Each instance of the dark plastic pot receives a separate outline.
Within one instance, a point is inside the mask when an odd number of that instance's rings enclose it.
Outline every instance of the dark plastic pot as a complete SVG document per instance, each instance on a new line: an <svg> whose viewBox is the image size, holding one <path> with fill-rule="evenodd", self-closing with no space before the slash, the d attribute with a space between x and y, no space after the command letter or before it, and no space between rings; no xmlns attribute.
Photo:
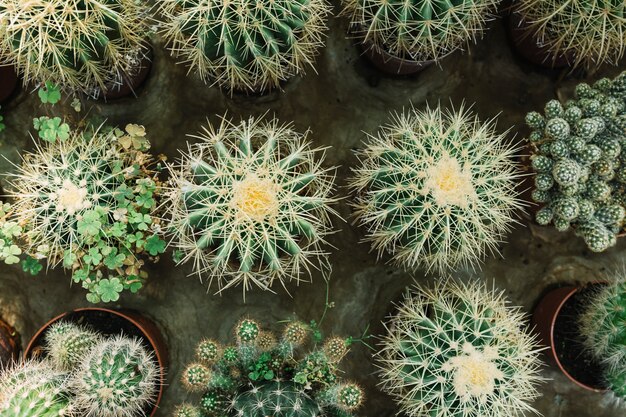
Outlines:
<svg viewBox="0 0 626 417"><path fill-rule="evenodd" d="M156 414L157 409L162 397L165 385L165 370L168 364L168 351L164 338L155 323L136 312L128 310L113 310L102 308L83 308L61 314L51 320L35 333L24 352L24 359L46 355L43 346L46 332L51 325L61 320L69 321L79 324L85 324L105 335L112 335L123 334L130 337L136 337L140 339L148 350L153 352L155 358L161 370L161 379L158 389L158 395L150 410L146 410L146 415L152 417Z"/></svg>
<svg viewBox="0 0 626 417"><path fill-rule="evenodd" d="M19 342L19 336L13 327L12 327L7 323L0 319L0 369L19 358L20 343Z"/></svg>
<svg viewBox="0 0 626 417"><path fill-rule="evenodd" d="M18 76L13 66L0 66L0 104L4 103L10 98L17 87L18 81Z"/></svg>
<svg viewBox="0 0 626 417"><path fill-rule="evenodd" d="M539 44L533 34L529 24L524 20L520 13L514 11L510 14L508 28L511 39L519 54L527 60L537 65L548 68L556 69L571 66L574 62L573 56L566 54L562 54L555 58L548 48Z"/></svg>
<svg viewBox="0 0 626 417"><path fill-rule="evenodd" d="M408 75L418 73L435 63L435 60L421 61L417 61L401 58L391 54L375 45L369 42L359 43L359 45L363 53L376 68L385 73L392 75Z"/></svg>
<svg viewBox="0 0 626 417"><path fill-rule="evenodd" d="M532 321L540 337L542 343L549 348L544 351L551 361L555 363L565 376L577 385L585 389L596 392L605 392L606 389L599 380L601 372L601 366L591 358L580 342L576 339L580 337L577 323L580 312L575 308L577 304L586 302L583 292L588 289L593 289L594 286L604 284L598 283L583 288L568 286L554 289L546 293L534 309ZM591 383L573 375L573 373L579 373L582 364L595 382ZM572 361L565 360L565 351L571 351L576 360ZM570 333L568 339L563 339L560 335L563 330ZM562 341L566 340L567 345Z"/></svg>
<svg viewBox="0 0 626 417"><path fill-rule="evenodd" d="M105 100L114 100L136 95L138 90L144 83L148 77L152 68L153 50L150 44L145 47L144 54L139 67L134 69L134 73L123 77L121 84L112 86L104 91L101 92L101 97Z"/></svg>

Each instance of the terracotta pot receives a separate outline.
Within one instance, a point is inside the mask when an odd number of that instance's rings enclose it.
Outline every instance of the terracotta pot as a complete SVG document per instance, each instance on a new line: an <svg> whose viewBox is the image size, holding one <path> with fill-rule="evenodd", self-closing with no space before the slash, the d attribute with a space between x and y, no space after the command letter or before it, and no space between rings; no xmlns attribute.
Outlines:
<svg viewBox="0 0 626 417"><path fill-rule="evenodd" d="M116 335L122 332L126 335L139 337L150 350L154 352L155 359L162 370L157 398L151 408L149 416L153 417L156 413L163 394L165 383L165 371L168 365L168 350L164 339L156 324L135 311L127 310L113 310L102 308L83 308L61 314L52 319L36 332L28 344L24 352L24 359L45 355L43 345L45 334L51 325L61 320L65 320L81 324L89 324L96 330L106 335ZM113 323L116 319L125 325L116 327Z"/></svg>
<svg viewBox="0 0 626 417"><path fill-rule="evenodd" d="M132 75L124 76L120 85L115 85L101 92L101 98L105 100L114 100L136 95L137 90L141 87L148 77L152 68L153 50L151 45L147 45L143 52L144 54L139 67L134 69L134 74Z"/></svg>
<svg viewBox="0 0 626 417"><path fill-rule="evenodd" d="M421 61L417 61L401 58L391 54L375 45L369 42L365 42L358 44L363 53L375 67L381 71L391 75L408 75L418 73L435 63L435 60Z"/></svg>
<svg viewBox="0 0 626 417"><path fill-rule="evenodd" d="M534 64L548 68L556 69L570 66L575 62L574 57L570 54L562 54L554 58L548 47L540 45L534 36L528 23L524 21L520 13L513 11L509 17L508 31L512 41L520 55Z"/></svg>
<svg viewBox="0 0 626 417"><path fill-rule="evenodd" d="M20 349L19 336L13 327L2 320L0 320L0 370L5 365L20 358L18 354Z"/></svg>
<svg viewBox="0 0 626 417"><path fill-rule="evenodd" d="M13 66L0 66L0 104L4 103L10 98L17 87L18 81L18 76Z"/></svg>
<svg viewBox="0 0 626 417"><path fill-rule="evenodd" d="M562 346L555 342L555 328L557 324L557 320L562 319L568 320L568 324L573 331L577 333L576 324L577 317L560 317L565 305L573 300L573 296L578 294L583 288L579 288L574 286L567 286L554 289L546 293L534 309L532 319L533 324L540 337L541 342L549 348L544 351L551 361L555 363L565 376L577 385L585 389L597 392L606 392L606 387L591 385L581 381L572 375L570 365L564 362L560 359ZM584 352L581 345L570 348L580 350L576 353L580 358L581 363Z"/></svg>

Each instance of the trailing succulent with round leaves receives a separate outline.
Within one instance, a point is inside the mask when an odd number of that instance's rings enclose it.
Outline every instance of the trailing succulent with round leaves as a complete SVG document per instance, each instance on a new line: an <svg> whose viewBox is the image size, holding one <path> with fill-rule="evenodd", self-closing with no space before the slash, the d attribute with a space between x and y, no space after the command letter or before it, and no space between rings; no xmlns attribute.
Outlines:
<svg viewBox="0 0 626 417"><path fill-rule="evenodd" d="M564 105L555 99L547 103L543 115L533 112L527 114L526 122L532 130L529 139L532 150L531 167L536 174L532 199L543 206L536 212L536 222L542 225L553 224L558 231L565 231L572 227L578 236L582 237L593 252L601 252L614 245L618 234L622 231L626 214L626 152L621 152L626 144L626 72L612 80L605 78L598 81L592 86L582 83L577 86L575 99L567 101Z"/></svg>
<svg viewBox="0 0 626 417"><path fill-rule="evenodd" d="M5 57L18 69L26 83L54 82L65 89L93 95L113 89L136 70L145 53L144 41L147 34L146 17L147 9L143 3L133 0L32 0L26 2L22 0L3 0L0 4L0 55Z"/></svg>
<svg viewBox="0 0 626 417"><path fill-rule="evenodd" d="M192 260L195 272L201 276L205 274L217 281L218 291L241 284L245 293L253 284L267 290L277 279L283 286L287 280L301 281L315 268L325 273L329 268L325 253L321 249L325 236L331 233L330 214L336 213L327 206L335 201L331 196L334 178L329 169L322 168L323 150L312 148L304 136L292 130L290 125L280 125L276 118L268 122L251 119L236 124L224 119L217 131L210 125L199 138L201 142L191 145L176 166L169 165L171 177L166 198L171 217L172 244L176 248L175 257L181 262Z"/></svg>
<svg viewBox="0 0 626 417"><path fill-rule="evenodd" d="M516 149L504 140L505 134L497 134L493 122L481 123L478 118L462 108L457 111L438 108L421 111L414 109L398 115L375 136L371 136L368 144L360 153L360 164L354 171L351 186L356 192L356 216L359 222L369 228L367 238L380 253L386 250L393 254L393 260L411 269L422 265L441 272L460 266L475 265L487 251L494 252L513 223L513 212L522 207L514 181L520 176L513 160Z"/></svg>
<svg viewBox="0 0 626 417"><path fill-rule="evenodd" d="M255 320L243 319L234 328L236 344L223 347L215 341L208 339L201 341L196 350L196 362L189 365L184 371L182 381L187 389L202 396L197 404L183 404L177 408L174 417L234 416L259 417L350 417L363 401L363 392L356 384L342 381L339 374L339 362L349 350L352 338L342 339L338 337L323 338L315 321L308 325L298 321L291 321L285 327L281 336L277 337L272 333L261 328ZM303 351L308 340L312 340L315 346L307 352Z"/></svg>
<svg viewBox="0 0 626 417"><path fill-rule="evenodd" d="M351 17L350 31L361 38L365 47L388 53L397 57L417 61L439 60L452 51L462 48L482 34L486 21L493 19L493 13L500 0L434 0L430 1L414 0L392 0L388 1L372 0L344 0L345 8L343 13Z"/></svg>
<svg viewBox="0 0 626 417"><path fill-rule="evenodd" d="M603 376L607 386L618 398L626 401L626 271L622 271L615 280L605 285L600 285L599 290L594 292L587 301L586 309L580 318L580 332L583 337L583 344L602 365L604 369Z"/></svg>
<svg viewBox="0 0 626 417"><path fill-rule="evenodd" d="M626 48L626 6L623 1L569 0L519 0L515 6L515 10L529 26L529 34L541 45L547 48L553 60L565 55L575 66L582 65L590 68L597 67L606 62L617 64L624 55Z"/></svg>
<svg viewBox="0 0 626 417"><path fill-rule="evenodd" d="M34 273L41 271L40 260L45 259L52 268L60 264L72 271L72 279L89 291L87 299L93 303L116 301L123 290L135 292L141 288L147 276L142 267L146 259L155 260L164 252L166 244L160 236L160 219L156 216L158 179L157 174L151 168L154 159L147 153L150 146L142 126L129 124L125 131L104 127L73 131L58 118L42 117L34 120L43 143L37 145L34 151L23 155L23 162L10 177L8 193L12 201L12 206L4 206L0 218L0 257L6 263L16 263L21 252L27 255L22 264L24 269Z"/></svg>
<svg viewBox="0 0 626 417"><path fill-rule="evenodd" d="M315 56L323 45L324 32L326 28L325 19L331 9L325 0L297 0L293 1L279 0L268 1L240 0L221 0L209 2L201 0L158 0L157 5L162 16L163 36L170 42L172 54L183 59L189 66L189 71L197 73L200 77L229 91L260 92L280 87L280 83L304 71L305 66L312 66Z"/></svg>
<svg viewBox="0 0 626 417"><path fill-rule="evenodd" d="M402 412L412 417L424 416L449 417L457 416L474 417L514 417L533 410L531 403L539 395L536 386L541 380L538 344L534 337L524 330L526 325L523 314L516 308L508 307L502 292L488 291L484 284L466 284L446 281L438 282L433 289L418 287L407 293L397 312L386 326L388 331L381 341L382 348L377 357L382 388L396 399Z"/></svg>
<svg viewBox="0 0 626 417"><path fill-rule="evenodd" d="M56 369L48 362L28 361L19 363L0 372L0 414L4 417L66 417L72 415L72 409L69 398L69 392L67 386L67 375Z"/></svg>

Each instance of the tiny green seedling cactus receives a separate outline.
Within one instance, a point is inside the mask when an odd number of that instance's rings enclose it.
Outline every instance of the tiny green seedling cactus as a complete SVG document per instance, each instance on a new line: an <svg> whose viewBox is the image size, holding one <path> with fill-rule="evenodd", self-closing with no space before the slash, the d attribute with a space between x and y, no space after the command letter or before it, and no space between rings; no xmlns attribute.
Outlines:
<svg viewBox="0 0 626 417"><path fill-rule="evenodd" d="M480 36L487 21L493 17L492 13L501 0L482 0L455 2L444 0L423 1L417 0L392 0L383 2L376 0L344 0L345 6L343 13L351 17L351 31L362 38L366 47L371 47L404 59L419 61L437 60L449 53L463 47Z"/></svg>
<svg viewBox="0 0 626 417"><path fill-rule="evenodd" d="M363 401L363 392L357 384L343 382L339 376L338 363L347 353L351 340L334 337L327 339L321 348L316 347L301 355L299 351L314 331L313 327L297 321L288 322L280 338L261 328L258 322L245 318L234 327L235 346L222 347L217 342L206 339L201 341L196 351L197 361L187 366L182 377L183 384L190 392L202 394L198 404L183 404L176 409L175 417L219 416L248 417L313 417L317 416L350 417Z"/></svg>
<svg viewBox="0 0 626 417"><path fill-rule="evenodd" d="M521 0L516 3L516 11L529 26L529 36L533 37L537 43L548 49L552 59L565 56L572 60L572 64L594 68L606 62L617 64L626 50L626 16L624 3L620 1L566 0Z"/></svg>
<svg viewBox="0 0 626 417"><path fill-rule="evenodd" d="M462 284L449 281L437 283L435 289L417 288L407 295L388 325L378 357L382 388L396 399L402 412L410 416L512 417L533 410L531 403L538 395L536 385L541 379L539 372L538 345L534 337L524 331L525 323L518 309L508 307L502 293L488 291L483 284Z"/></svg>
<svg viewBox="0 0 626 417"><path fill-rule="evenodd" d="M147 34L145 22L147 10L143 3L132 0L34 0L26 2L22 0L3 0L0 4L0 55L7 58L21 72L25 83L53 82L67 89L93 95L112 89L127 77L132 76L145 53L143 43Z"/></svg>
<svg viewBox="0 0 626 417"><path fill-rule="evenodd" d="M543 115L535 112L527 113L526 122L532 130L529 139L532 148L531 167L536 173L532 198L543 206L536 212L536 222L542 225L554 224L556 230L563 231L573 228L578 236L582 237L593 252L601 252L614 245L617 236L623 228L626 214L626 153L622 152L626 135L626 72L612 80L606 79L599 80L592 87L585 83L579 84L576 89L576 97L563 105L555 99L546 104Z"/></svg>
<svg viewBox="0 0 626 417"><path fill-rule="evenodd" d="M329 11L329 5L323 0L288 1L284 0L266 1L236 0L229 1L223 0L208 2L197 0L182 1L176 0L157 0L162 20L164 37L170 42L172 54L183 59L189 66L189 71L197 73L203 79L231 91L261 92L279 87L281 82L304 71L304 67L313 64L314 58L322 44L326 28L325 19Z"/></svg>
<svg viewBox="0 0 626 417"><path fill-rule="evenodd" d="M377 137L371 136L366 148L360 153L361 165L355 169L351 185L356 192L356 216L359 222L369 228L367 238L379 252L389 251L396 262L410 268L424 265L429 269L445 272L449 269L478 263L487 251L496 252L504 234L512 228L514 212L522 207L516 188L516 179L521 177L513 160L516 149L504 140L505 134L496 133L493 122L481 123L478 118L461 108L457 111L445 111L439 107L422 111L414 109L396 116L391 124L383 127Z"/></svg>
<svg viewBox="0 0 626 417"><path fill-rule="evenodd" d="M276 280L284 285L286 280L300 281L315 268L325 273L329 267L326 255L321 249L325 236L331 232L330 214L335 212L328 205L336 200L330 197L334 178L329 169L322 168L323 150L311 148L302 135L292 130L289 125L280 125L276 119L266 122L250 119L237 124L224 120L217 130L205 127L205 134L199 137L203 141L192 145L176 166L169 166L171 178L166 200L171 216L171 231L174 235L173 246L179 250L181 262L192 260L195 272L199 275L209 275L211 282L216 279L219 290L242 284L244 294L253 284L267 290Z"/></svg>

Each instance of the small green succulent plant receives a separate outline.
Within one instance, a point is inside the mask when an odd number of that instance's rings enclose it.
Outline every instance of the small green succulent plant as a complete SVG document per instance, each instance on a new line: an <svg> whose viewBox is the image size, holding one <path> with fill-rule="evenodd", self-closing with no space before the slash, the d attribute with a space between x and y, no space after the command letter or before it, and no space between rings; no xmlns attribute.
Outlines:
<svg viewBox="0 0 626 417"><path fill-rule="evenodd" d="M626 4L622 1L570 0L521 0L515 3L515 10L528 25L529 35L533 37L537 43L549 50L550 59L554 60L562 56L567 57L575 67L580 65L592 68L606 62L617 64L623 56L626 49Z"/></svg>
<svg viewBox="0 0 626 417"><path fill-rule="evenodd" d="M200 77L229 91L261 92L279 87L280 83L295 75L303 72L306 66L313 65L314 58L323 43L324 32L326 28L325 19L330 9L325 0L298 0L294 1L276 0L221 0L209 2L201 0L157 0L162 20L164 37L170 42L172 54L183 59L189 66L189 71L197 73Z"/></svg>
<svg viewBox="0 0 626 417"><path fill-rule="evenodd" d="M438 282L434 288L417 287L407 293L397 312L386 326L388 331L382 340L382 348L377 356L382 388L395 398L402 412L414 417L423 416L450 417L456 416L477 417L505 417L518 416L532 409L532 400L538 396L537 385L541 380L538 345L534 337L525 331L525 323L519 309L507 306L503 294L487 290L484 284L463 284L452 281Z"/></svg>
<svg viewBox="0 0 626 417"><path fill-rule="evenodd" d="M623 270L615 279L604 285L599 285L597 290L589 298L584 312L580 318L580 331L584 345L601 364L603 368L603 378L608 388L620 399L626 401L626 274Z"/></svg>
<svg viewBox="0 0 626 417"><path fill-rule="evenodd" d="M147 9L143 2L131 0L34 0L26 2L22 0L3 0L0 4L0 54L16 66L26 83L52 82L68 90L94 95L114 89L126 78L133 75L145 52L144 40L147 34L146 17Z"/></svg>
<svg viewBox="0 0 626 417"><path fill-rule="evenodd" d="M345 8L343 13L350 16L351 31L362 39L366 47L391 54L400 58L418 61L438 60L452 51L462 48L482 34L486 21L493 19L493 13L500 0L458 0L454 1L442 0L425 1L421 0L392 0L388 1L372 0L344 0Z"/></svg>
<svg viewBox="0 0 626 417"><path fill-rule="evenodd" d="M296 132L288 125L280 125L276 119L267 122L251 119L236 124L225 119L218 129L206 128L200 143L192 144L177 165L169 165L171 176L166 199L171 216L172 243L181 262L192 260L195 272L201 276L206 274L217 281L219 291L237 285L242 285L244 293L254 284L267 290L275 280L284 285L287 280L301 281L314 268L326 271L328 267L326 256L321 247L325 238L331 231L330 215L335 212L328 206L335 201L331 196L334 178L329 169L322 168L323 150L312 148L303 135Z"/></svg>
<svg viewBox="0 0 626 417"><path fill-rule="evenodd" d="M116 301L123 290L135 292L141 288L147 276L142 267L146 259L155 260L164 252L166 244L160 236L160 220L157 214L158 174L152 170L153 159L147 152L150 146L142 126L129 124L124 132L115 128L102 127L73 130L59 118L43 116L35 119L34 124L43 143L37 145L34 151L23 155L23 162L10 177L8 195L12 200L11 205L4 205L0 211L0 259L9 264L17 263L23 254L22 267L35 275L42 269L40 261L45 259L51 267L61 264L72 272L72 279L88 290L87 299L93 303Z"/></svg>
<svg viewBox="0 0 626 417"><path fill-rule="evenodd" d="M190 391L202 395L198 404L183 404L177 408L174 417L225 416L265 417L271 415L275 417L309 417L316 416L339 417L350 417L363 401L363 392L356 384L343 382L339 375L339 361L348 351L351 340L334 337L324 340L316 326L293 321L286 325L280 338L262 329L256 321L243 318L234 329L236 345L222 346L210 339L201 341L196 351L197 362L190 364L183 373L183 384ZM302 351L309 340L315 340L315 346L307 352Z"/></svg>
<svg viewBox="0 0 626 417"><path fill-rule="evenodd" d="M504 140L505 134L496 133L493 121L482 124L478 118L462 108L457 111L437 108L422 111L414 109L398 115L375 136L371 136L364 150L360 152L360 164L354 171L351 186L356 193L355 213L359 222L368 228L367 238L379 252L389 250L395 261L411 268L422 266L442 272L460 266L475 265L487 251L494 252L513 223L514 212L522 207L515 183L520 174L513 160L516 148Z"/></svg>
<svg viewBox="0 0 626 417"><path fill-rule="evenodd" d="M531 167L535 173L535 185L532 195L532 199L543 206L536 212L536 221L542 225L554 224L556 230L563 231L573 228L578 236L582 237L593 252L601 252L614 245L618 234L622 231L626 213L626 153L621 151L626 144L626 72L612 80L605 78L598 81L592 86L582 83L577 86L575 98L562 104L554 99L546 104L543 115L533 112L527 114L526 122L532 131L529 137L531 149Z"/></svg>

